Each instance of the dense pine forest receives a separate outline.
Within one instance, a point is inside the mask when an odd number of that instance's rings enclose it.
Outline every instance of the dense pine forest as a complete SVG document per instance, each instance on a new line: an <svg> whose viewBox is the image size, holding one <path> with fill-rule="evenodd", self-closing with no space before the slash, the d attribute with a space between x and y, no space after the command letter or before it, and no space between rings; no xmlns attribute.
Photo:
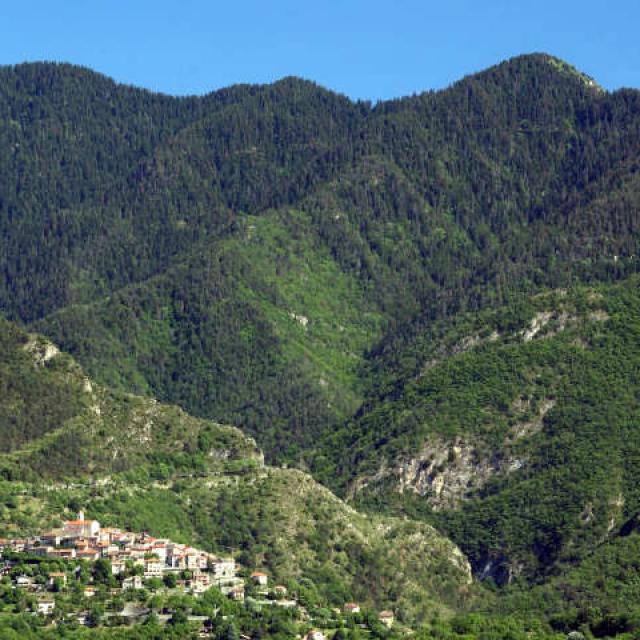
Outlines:
<svg viewBox="0 0 640 640"><path fill-rule="evenodd" d="M192 469L209 473L205 450L212 441L242 437L219 424L233 424L255 439L268 464L301 468L364 514L407 520L452 539L470 561L476 583L465 597L429 582L418 593L443 603L442 623L411 601L408 587L390 578L385 593L408 611L406 623L429 623L433 637L515 637L576 631L603 637L635 632L640 604L636 590L638 417L640 355L638 349L640 206L640 90L606 91L593 79L553 56L534 54L511 59L441 90L373 104L355 101L293 76L268 85L238 85L200 97L176 98L120 85L85 68L47 63L0 67L0 316L0 471L9 485L120 473L134 483L164 482ZM185 537L226 536L250 558L283 554L273 530L254 531L265 511L251 507L228 533L199 487L184 484L185 495L206 505L208 522L192 522L185 502L173 507ZM366 574L366 553L351 541L325 550L299 533L297 538L330 564L333 578L310 561L322 600L367 592L376 581ZM158 431L142 451L136 446L114 466L95 439L96 432L118 439L158 402ZM218 493L225 512L240 512L263 489L275 506L290 476L277 476ZM48 345L36 332L64 351L33 374L33 363L15 345ZM234 473L256 474L254 445L238 440ZM106 412L97 422L84 386L92 379ZM308 505L299 512L319 523L329 508ZM353 549L353 571L336 560L347 546ZM171 446L182 430L186 445L176 454ZM50 520L61 512L58 504L42 508ZM283 517L274 505L268 522ZM33 505L43 501L34 487Z"/></svg>

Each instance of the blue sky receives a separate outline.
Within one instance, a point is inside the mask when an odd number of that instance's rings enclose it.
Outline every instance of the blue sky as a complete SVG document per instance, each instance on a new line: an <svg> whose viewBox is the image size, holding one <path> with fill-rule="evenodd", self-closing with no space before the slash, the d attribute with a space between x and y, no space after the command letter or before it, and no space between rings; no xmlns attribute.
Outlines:
<svg viewBox="0 0 640 640"><path fill-rule="evenodd" d="M640 0L443 0L366 0L232 0L225 2L207 0L0 0L0 65L37 60L59 60L85 65L121 81L172 94L199 94L238 82L268 82L286 75L299 75L355 98L376 100L444 87L466 74L477 71L519 53L543 51L559 56L591 75L606 88L640 87Z"/></svg>

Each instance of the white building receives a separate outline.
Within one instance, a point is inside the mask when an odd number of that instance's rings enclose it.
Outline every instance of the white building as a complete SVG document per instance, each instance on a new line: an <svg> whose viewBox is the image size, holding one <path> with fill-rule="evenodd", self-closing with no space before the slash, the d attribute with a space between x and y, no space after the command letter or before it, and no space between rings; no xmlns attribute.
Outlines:
<svg viewBox="0 0 640 640"><path fill-rule="evenodd" d="M267 586L268 582L268 575L262 572L257 571L251 574L251 580L256 584L262 586Z"/></svg>
<svg viewBox="0 0 640 640"><path fill-rule="evenodd" d="M156 559L146 560L144 567L144 579L157 578L162 578L165 565L160 560Z"/></svg>
<svg viewBox="0 0 640 640"><path fill-rule="evenodd" d="M231 558L213 558L210 562L210 569L215 580L227 579L235 577L236 569L235 561Z"/></svg>
<svg viewBox="0 0 640 640"><path fill-rule="evenodd" d="M55 601L48 599L37 600L36 609L37 613L47 616L52 615L54 611L55 607Z"/></svg>
<svg viewBox="0 0 640 640"><path fill-rule="evenodd" d="M142 589L142 580L140 576L136 575L125 579L122 586L124 590L129 589Z"/></svg>
<svg viewBox="0 0 640 640"><path fill-rule="evenodd" d="M88 538L95 538L99 537L100 531L100 525L98 521L94 520L85 520L84 512L80 511L76 520L66 521L63 526L62 533L62 537L73 538L83 537Z"/></svg>

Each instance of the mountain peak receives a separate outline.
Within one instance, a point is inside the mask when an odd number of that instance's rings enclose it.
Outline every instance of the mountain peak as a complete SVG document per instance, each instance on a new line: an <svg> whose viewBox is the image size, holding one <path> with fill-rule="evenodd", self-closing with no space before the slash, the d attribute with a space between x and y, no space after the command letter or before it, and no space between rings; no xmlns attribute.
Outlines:
<svg viewBox="0 0 640 640"><path fill-rule="evenodd" d="M581 84L589 88L604 90L596 83L595 79L566 61L554 55L542 52L534 52L513 57L489 69L483 73L488 73L493 70L502 69L507 69L512 72L539 71L543 73L550 70L553 72L573 81L577 81Z"/></svg>

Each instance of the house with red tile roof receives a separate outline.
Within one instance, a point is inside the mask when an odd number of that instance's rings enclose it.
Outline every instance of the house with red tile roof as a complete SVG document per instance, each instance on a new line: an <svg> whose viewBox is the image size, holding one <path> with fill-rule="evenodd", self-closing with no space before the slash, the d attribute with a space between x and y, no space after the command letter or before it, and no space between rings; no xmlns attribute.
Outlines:
<svg viewBox="0 0 640 640"><path fill-rule="evenodd" d="M84 516L84 512L80 511L76 520L65 521L63 524L62 533L63 537L75 538L82 537L89 538L98 537L100 533L100 525L98 521L94 520L86 520Z"/></svg>
<svg viewBox="0 0 640 640"><path fill-rule="evenodd" d="M251 574L251 580L256 584L262 586L266 586L268 583L268 578L267 574L259 571L256 571Z"/></svg>

